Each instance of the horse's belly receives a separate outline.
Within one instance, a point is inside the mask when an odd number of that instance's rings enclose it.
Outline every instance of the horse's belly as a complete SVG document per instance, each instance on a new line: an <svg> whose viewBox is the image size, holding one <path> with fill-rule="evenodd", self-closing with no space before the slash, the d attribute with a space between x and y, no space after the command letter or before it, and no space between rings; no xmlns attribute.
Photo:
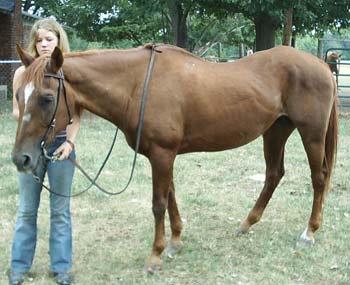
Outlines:
<svg viewBox="0 0 350 285"><path fill-rule="evenodd" d="M187 112L187 116L185 122L185 127L184 138L181 151L185 152L200 151L217 151L235 148L246 144L254 140L266 131L281 114L283 109L280 98L280 92L276 91L270 91L269 96L266 96L262 93L256 92L256 94L249 92L244 95L240 96L236 94L228 96L218 96L214 99L204 101L205 104L195 106L192 111Z"/></svg>
<svg viewBox="0 0 350 285"><path fill-rule="evenodd" d="M219 151L236 148L246 144L254 140L262 134L265 128L261 126L255 126L245 130L236 129L234 130L228 128L225 131L213 128L207 128L203 131L199 133L193 134L188 134L183 141L179 153L195 152L206 151Z"/></svg>

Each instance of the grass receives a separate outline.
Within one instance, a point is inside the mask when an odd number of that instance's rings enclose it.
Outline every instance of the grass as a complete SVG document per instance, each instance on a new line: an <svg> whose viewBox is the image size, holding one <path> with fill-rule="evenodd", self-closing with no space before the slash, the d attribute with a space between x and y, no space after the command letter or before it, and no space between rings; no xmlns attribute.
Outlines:
<svg viewBox="0 0 350 285"><path fill-rule="evenodd" d="M126 284L172 284L176 285L195 284L350 284L350 231L349 154L349 118L341 115L338 156L331 189L325 205L323 227L316 234L316 245L310 248L297 248L296 240L306 226L311 211L312 189L307 161L299 136L295 131L286 145L285 163L286 173L268 206L260 223L254 226L248 235L238 238L233 235L236 228L252 207L264 183L251 178L255 175L265 173L261 139L236 150L216 153L195 153L178 156L174 171L178 204L184 223L183 239L184 249L172 259L163 258L163 269L153 275L145 275L142 270L144 260L150 254L153 237L153 216L151 210L151 171L147 160L139 155L133 182L125 193L115 197L106 196L93 188L87 193L72 200L72 213L74 237L74 266L75 284ZM10 160L10 154L16 127L10 116L10 102L0 106L0 206L1 212L0 235L0 284L6 284L6 272L8 267L13 229L15 223L18 197L16 171ZM77 146L77 152L81 164L92 174L96 172L106 153L113 136L114 128L111 124L88 114L84 119ZM28 284L39 285L55 284L49 277L48 237L49 229L48 221L49 211L48 193L43 191L39 217L39 234L36 254L31 274L36 278ZM117 191L126 183L130 170L133 154L121 136L100 180L101 185L112 191ZM74 193L89 184L77 171L74 183ZM169 231L167 220L167 236Z"/></svg>

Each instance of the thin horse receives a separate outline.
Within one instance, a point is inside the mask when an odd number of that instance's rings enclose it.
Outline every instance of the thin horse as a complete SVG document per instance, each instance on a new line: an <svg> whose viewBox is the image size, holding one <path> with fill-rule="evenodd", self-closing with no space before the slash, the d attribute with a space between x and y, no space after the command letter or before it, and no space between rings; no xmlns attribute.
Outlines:
<svg viewBox="0 0 350 285"><path fill-rule="evenodd" d="M175 197L175 189L173 181L173 166L176 155L190 152L227 150L247 144L262 135L266 165L266 177L263 189L254 207L238 228L237 235L248 232L251 226L259 221L273 193L284 173L284 152L287 139L295 129L299 132L308 158L314 194L311 214L307 227L299 239L309 244L314 243L314 233L321 225L323 203L328 190L337 147L337 121L336 84L328 66L324 62L309 54L287 47L280 47L260 52L232 63L209 63L179 48L166 45L155 46L157 51L145 111L144 124L139 152L148 158L152 168L153 190L152 209L155 220L155 235L151 255L145 262L145 269L152 272L161 266L161 254L166 247L164 218L167 209L170 219L171 237L167 250L174 252L181 247L182 224ZM57 78L44 74L58 74L63 70L68 104L73 112L84 108L112 122L122 130L130 147L135 148L136 131L139 115L141 96L152 47L147 45L143 47L126 50L106 50L69 53L63 56L59 49L54 50L50 58L39 57L35 59L19 48L20 57L27 67L18 94L20 116L13 153L13 160L19 171L33 171L41 154L40 142L46 131L57 101L56 93L60 90L58 96L63 96ZM67 126L68 118L64 100L60 100L56 116L56 125L48 139Z"/></svg>

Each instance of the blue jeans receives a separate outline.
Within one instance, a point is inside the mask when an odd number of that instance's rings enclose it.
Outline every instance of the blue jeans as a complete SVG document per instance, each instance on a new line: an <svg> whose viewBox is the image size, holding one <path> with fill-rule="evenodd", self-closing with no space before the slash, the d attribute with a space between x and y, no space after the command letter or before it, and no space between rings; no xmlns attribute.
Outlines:
<svg viewBox="0 0 350 285"><path fill-rule="evenodd" d="M31 174L19 173L19 206L12 247L11 266L11 272L26 273L31 267L35 251L37 238L37 218L40 201L40 196L42 188L41 184L37 182ZM50 233L49 250L51 265L50 269L54 272L65 272L71 268L72 264L72 232L70 210L70 198L63 197L50 193ZM68 160L54 162L43 160L39 165L36 171L42 182L47 172L50 187L53 191L67 196L71 194L71 189L74 172L74 165ZM49 156L65 141L66 137L59 137L52 143L48 149ZM75 159L75 154L73 151L70 156Z"/></svg>

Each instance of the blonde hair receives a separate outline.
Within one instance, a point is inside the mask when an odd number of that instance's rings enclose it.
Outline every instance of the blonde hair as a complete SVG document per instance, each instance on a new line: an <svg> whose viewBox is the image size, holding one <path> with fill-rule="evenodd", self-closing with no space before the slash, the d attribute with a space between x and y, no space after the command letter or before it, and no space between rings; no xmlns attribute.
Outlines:
<svg viewBox="0 0 350 285"><path fill-rule="evenodd" d="M29 38L28 52L34 57L38 57L39 55L36 48L36 44L38 35L38 30L40 29L44 29L54 33L57 37L58 41L57 47L63 52L68 52L70 51L68 38L66 33L62 27L58 22L53 19L49 18L45 18L37 21L36 21L32 27Z"/></svg>

